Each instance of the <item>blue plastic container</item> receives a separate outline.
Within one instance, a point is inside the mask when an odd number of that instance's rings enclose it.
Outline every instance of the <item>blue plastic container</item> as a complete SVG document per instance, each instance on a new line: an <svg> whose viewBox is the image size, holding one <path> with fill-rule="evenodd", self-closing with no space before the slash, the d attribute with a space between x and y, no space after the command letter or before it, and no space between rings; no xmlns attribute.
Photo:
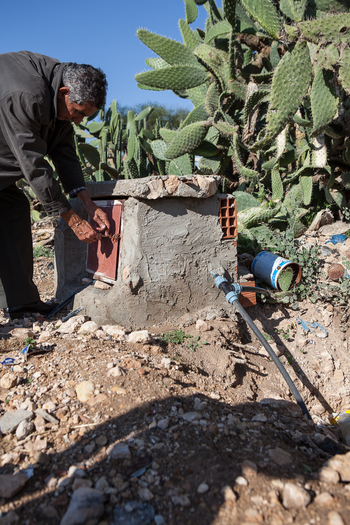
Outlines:
<svg viewBox="0 0 350 525"><path fill-rule="evenodd" d="M276 255L268 251L263 251L258 254L253 261L251 270L256 279L269 285L278 290L281 290L278 284L278 279L281 271L288 267L293 268L293 278L292 285L299 283L301 279L302 273L300 265Z"/></svg>

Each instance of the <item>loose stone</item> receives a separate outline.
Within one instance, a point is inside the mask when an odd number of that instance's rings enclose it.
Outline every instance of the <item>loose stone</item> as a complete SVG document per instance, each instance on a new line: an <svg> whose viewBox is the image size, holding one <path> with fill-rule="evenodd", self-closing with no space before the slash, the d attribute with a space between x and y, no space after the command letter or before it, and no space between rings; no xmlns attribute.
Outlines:
<svg viewBox="0 0 350 525"><path fill-rule="evenodd" d="M18 440L22 439L29 435L34 429L34 425L31 421L23 420L18 426L16 432L16 436Z"/></svg>
<svg viewBox="0 0 350 525"><path fill-rule="evenodd" d="M5 413L5 414L0 420L0 431L5 434L13 432L22 421L27 420L32 418L33 413L27 410L19 409L17 410L13 410Z"/></svg>
<svg viewBox="0 0 350 525"><path fill-rule="evenodd" d="M89 488L78 488L73 494L68 508L59 525L78 525L84 523L90 523L93 525L97 524L104 511L103 501L101 492L97 490Z"/></svg>
<svg viewBox="0 0 350 525"><path fill-rule="evenodd" d="M19 492L24 486L27 483L28 479L27 475L22 473L18 473L14 475L8 474L0 475L0 498L6 499L10 498Z"/></svg>
<svg viewBox="0 0 350 525"><path fill-rule="evenodd" d="M198 486L197 491L200 494L206 494L204 493L208 492L209 488L208 484L204 482L202 483Z"/></svg>
<svg viewBox="0 0 350 525"><path fill-rule="evenodd" d="M18 378L15 374L8 372L1 377L0 382L0 387L4 389L8 390L16 386L18 382Z"/></svg>
<svg viewBox="0 0 350 525"><path fill-rule="evenodd" d="M309 493L305 489L294 484L290 482L287 482L284 487L283 492L283 506L287 509L306 507L311 501L311 497Z"/></svg>
<svg viewBox="0 0 350 525"><path fill-rule="evenodd" d="M83 382L77 385L76 390L77 396L80 402L87 402L89 399L94 393L95 387L93 383L89 381L83 381Z"/></svg>
<svg viewBox="0 0 350 525"><path fill-rule="evenodd" d="M328 525L345 525L345 524L341 516L338 512L334 511L330 511L328 515Z"/></svg>
<svg viewBox="0 0 350 525"><path fill-rule="evenodd" d="M322 506L332 506L333 504L334 499L333 498L328 492L323 492L316 496L314 500L314 503Z"/></svg>

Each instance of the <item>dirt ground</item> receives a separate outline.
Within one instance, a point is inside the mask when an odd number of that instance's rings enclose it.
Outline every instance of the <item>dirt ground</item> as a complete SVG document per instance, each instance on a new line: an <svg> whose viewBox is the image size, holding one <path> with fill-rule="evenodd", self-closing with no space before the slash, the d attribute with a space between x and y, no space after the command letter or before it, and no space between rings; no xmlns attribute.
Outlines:
<svg viewBox="0 0 350 525"><path fill-rule="evenodd" d="M276 366L245 322L226 306L223 296L223 308L229 315L209 309L186 316L170 326L153 326L143 343L132 343L122 332L112 335L110 328L81 324L88 320L82 318L75 329L62 330L62 318L70 312L64 310L48 321L39 316L11 322L0 315L0 359L14 357L17 363L0 366L0 424L6 414L24 409L34 412L28 427L21 435L17 429L1 434L0 451L0 524L77 524L172 525L301 524L337 525L350 524L350 454L338 427L330 425L328 416L350 408L349 355L349 329L341 320L343 312L332 305L314 305L306 300L297 311L275 304L259 304L246 310L279 357L299 391L312 418L312 422L303 414ZM35 261L35 280L44 301L53 297L53 259L40 258ZM319 322L328 332L328 337L320 337L321 331L305 333L297 319ZM28 336L35 340L34 352L24 362L19 355ZM82 401L76 387L86 381L93 383L87 401ZM18 472L26 474L24 481L8 495L5 490ZM187 337L181 342L165 342L163 334L173 333L180 329Z"/></svg>

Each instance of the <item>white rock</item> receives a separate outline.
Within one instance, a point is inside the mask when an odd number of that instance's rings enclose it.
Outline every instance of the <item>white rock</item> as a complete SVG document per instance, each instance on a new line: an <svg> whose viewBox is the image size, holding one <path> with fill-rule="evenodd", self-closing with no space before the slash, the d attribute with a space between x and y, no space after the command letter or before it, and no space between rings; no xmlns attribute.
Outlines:
<svg viewBox="0 0 350 525"><path fill-rule="evenodd" d="M70 465L67 475L69 477L78 478L82 478L86 476L86 474L85 470L76 466L72 465L71 467Z"/></svg>
<svg viewBox="0 0 350 525"><path fill-rule="evenodd" d="M121 442L119 443L113 444L108 447L106 452L108 456L109 456L114 459L131 459L131 453L129 447L126 443Z"/></svg>
<svg viewBox="0 0 350 525"><path fill-rule="evenodd" d="M238 485L244 486L248 486L248 480L241 476L239 476L235 479L235 483Z"/></svg>
<svg viewBox="0 0 350 525"><path fill-rule="evenodd" d="M89 381L83 381L83 382L77 385L76 388L77 398L78 396L79 401L84 402L88 401L94 394L95 387L93 383Z"/></svg>
<svg viewBox="0 0 350 525"><path fill-rule="evenodd" d="M260 422L264 423L267 422L267 419L265 415L260 413L258 414L257 414L252 418L252 422Z"/></svg>
<svg viewBox="0 0 350 525"><path fill-rule="evenodd" d="M334 511L330 511L328 515L328 524L326 525L345 525L345 524L341 516L338 512Z"/></svg>
<svg viewBox="0 0 350 525"><path fill-rule="evenodd" d="M37 409L37 405L29 398L26 398L26 399L20 406L21 409L27 410L33 412Z"/></svg>
<svg viewBox="0 0 350 525"><path fill-rule="evenodd" d="M80 316L73 317L68 320L61 325L58 330L58 332L65 334L71 334L77 331L80 326L86 321L86 317L84 315L80 315Z"/></svg>
<svg viewBox="0 0 350 525"><path fill-rule="evenodd" d="M78 331L78 333L93 333L97 331L99 327L94 321L87 321L81 325Z"/></svg>
<svg viewBox="0 0 350 525"><path fill-rule="evenodd" d="M130 343L142 343L144 344L149 343L153 340L151 336L147 330L143 330L141 331L137 331L130 333L128 337L127 338L127 342Z"/></svg>
<svg viewBox="0 0 350 525"><path fill-rule="evenodd" d="M125 332L122 328L118 326L109 325L105 325L101 327L107 334L111 336L115 339L119 340L120 339L125 339Z"/></svg>
<svg viewBox="0 0 350 525"><path fill-rule="evenodd" d="M164 358L166 357L162 358L161 363L161 364L164 368L169 369L171 365L171 359L169 358Z"/></svg>
<svg viewBox="0 0 350 525"><path fill-rule="evenodd" d="M95 485L95 489L100 491L103 492L107 487L108 489L109 485L107 479L103 476L97 481Z"/></svg>
<svg viewBox="0 0 350 525"><path fill-rule="evenodd" d="M298 486L291 482L287 482L284 487L283 492L283 506L287 509L306 507L311 501L311 497L309 493L303 488Z"/></svg>
<svg viewBox="0 0 350 525"><path fill-rule="evenodd" d="M336 484L339 482L340 478L339 473L331 468L329 467L323 466L325 467L322 467L319 473L319 477L320 481L326 482L329 483Z"/></svg>
<svg viewBox="0 0 350 525"><path fill-rule="evenodd" d="M16 430L16 436L18 440L22 439L29 435L34 429L34 425L31 421L23 420L18 426Z"/></svg>
<svg viewBox="0 0 350 525"><path fill-rule="evenodd" d="M189 412L184 414L183 414L182 418L186 421L188 422L192 422L197 421L200 419L200 414L199 416L198 412Z"/></svg>
<svg viewBox="0 0 350 525"><path fill-rule="evenodd" d="M111 289L111 285L108 284L102 281L96 281L93 286L94 286L94 288L107 291Z"/></svg>
<svg viewBox="0 0 350 525"><path fill-rule="evenodd" d="M57 407L56 406L52 401L48 401L41 407L45 410L50 413L54 412L55 411Z"/></svg>
<svg viewBox="0 0 350 525"><path fill-rule="evenodd" d="M162 430L166 430L164 429L168 428L169 424L169 418L164 418L166 419L159 420L157 426Z"/></svg>
<svg viewBox="0 0 350 525"><path fill-rule="evenodd" d="M140 488L138 491L138 495L141 500L144 501L151 501L154 497L153 493L147 488Z"/></svg>
<svg viewBox="0 0 350 525"><path fill-rule="evenodd" d="M202 494L206 493L207 491L208 493L209 488L208 484L204 482L200 484L197 489L197 493Z"/></svg>
<svg viewBox="0 0 350 525"><path fill-rule="evenodd" d="M0 387L4 389L8 390L16 386L18 382L18 378L15 374L8 372L1 377L0 382Z"/></svg>
<svg viewBox="0 0 350 525"><path fill-rule="evenodd" d="M122 375L123 375L119 367L117 365L116 367L110 368L107 373L107 376L110 377L118 377Z"/></svg>
<svg viewBox="0 0 350 525"><path fill-rule="evenodd" d="M223 487L222 491L221 491L224 497L225 501L227 501L236 502L237 498L236 494L235 493L231 487L227 485L228 486Z"/></svg>
<svg viewBox="0 0 350 525"><path fill-rule="evenodd" d="M175 506L188 507L192 504L191 503L189 497L185 495L181 495L179 496L174 496L170 499L172 499L172 502Z"/></svg>
<svg viewBox="0 0 350 525"><path fill-rule="evenodd" d="M197 331L206 332L211 330L211 326L207 324L204 320L200 319L199 318L196 322L196 326L195 327Z"/></svg>
<svg viewBox="0 0 350 525"><path fill-rule="evenodd" d="M333 505L334 499L332 495L330 493L326 492L322 492L315 497L314 502L315 503L321 506L329 506L329 507Z"/></svg>
<svg viewBox="0 0 350 525"><path fill-rule="evenodd" d="M194 401L194 405L193 407L195 411L201 411L206 407L206 403L201 401L200 398L195 398Z"/></svg>
<svg viewBox="0 0 350 525"><path fill-rule="evenodd" d="M40 343L44 343L47 342L51 339L53 338L53 333L50 331L45 331L41 333L38 339L39 344Z"/></svg>

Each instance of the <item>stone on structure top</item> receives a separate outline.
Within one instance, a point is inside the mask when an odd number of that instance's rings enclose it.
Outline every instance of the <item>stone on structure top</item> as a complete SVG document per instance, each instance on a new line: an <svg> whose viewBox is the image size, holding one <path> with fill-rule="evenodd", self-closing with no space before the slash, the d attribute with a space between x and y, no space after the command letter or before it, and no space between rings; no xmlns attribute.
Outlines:
<svg viewBox="0 0 350 525"><path fill-rule="evenodd" d="M100 182L88 182L86 188L91 198L108 197L133 197L152 200L168 197L207 198L215 194L222 177L215 175L208 176L196 175L179 177L175 175L168 176L151 176L146 178L113 180Z"/></svg>

